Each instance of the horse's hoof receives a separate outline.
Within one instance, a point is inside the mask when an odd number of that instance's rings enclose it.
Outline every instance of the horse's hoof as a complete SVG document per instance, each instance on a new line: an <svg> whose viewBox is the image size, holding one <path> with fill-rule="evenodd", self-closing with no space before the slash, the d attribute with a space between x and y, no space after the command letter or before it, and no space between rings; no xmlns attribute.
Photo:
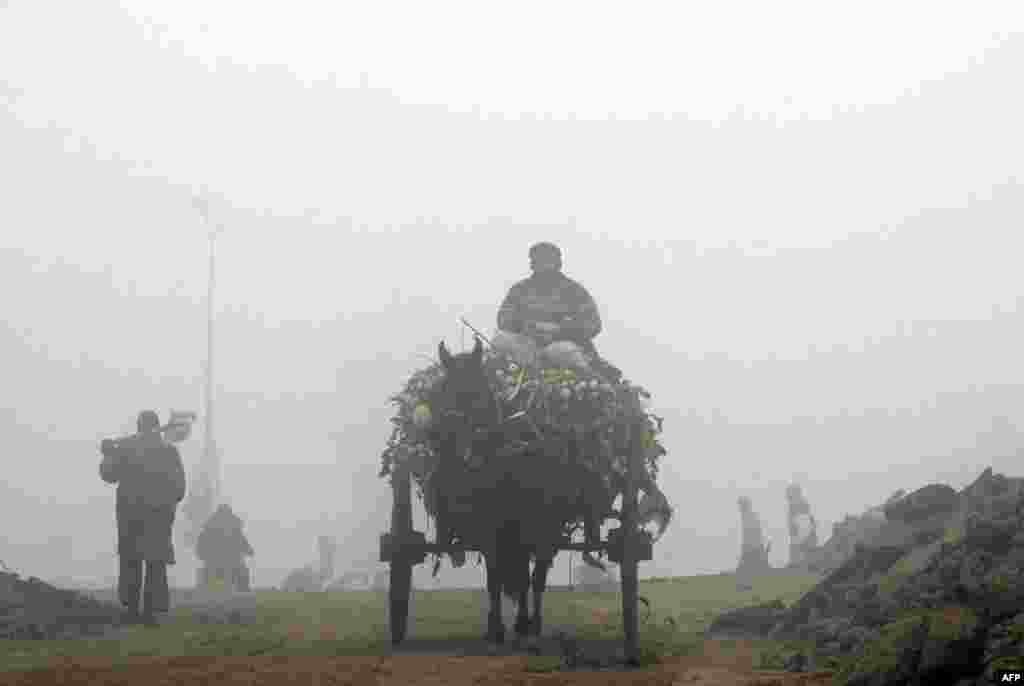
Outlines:
<svg viewBox="0 0 1024 686"><path fill-rule="evenodd" d="M531 624L530 620L525 618L516 619L515 628L514 626L516 635L521 638L528 636L530 634Z"/></svg>
<svg viewBox="0 0 1024 686"><path fill-rule="evenodd" d="M527 649L528 653L532 655L539 655L541 652L539 637L531 635L526 639Z"/></svg>

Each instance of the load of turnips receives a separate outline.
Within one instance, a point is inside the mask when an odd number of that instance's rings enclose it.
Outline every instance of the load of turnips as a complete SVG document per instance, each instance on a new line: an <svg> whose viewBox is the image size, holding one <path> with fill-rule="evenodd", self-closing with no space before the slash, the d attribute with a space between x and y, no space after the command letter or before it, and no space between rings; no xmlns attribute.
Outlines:
<svg viewBox="0 0 1024 686"><path fill-rule="evenodd" d="M625 379L613 381L592 368L571 368L548 366L541 359L534 364L522 364L509 356L490 349L482 352L482 363L499 411L498 424L517 427L496 455L470 453L460 456L466 471L483 468L489 460L516 460L529 451L542 452L546 459L570 464L582 474L599 477L610 500L622 491L633 444L631 432L640 429L644 471L633 475L646 497L648 519L659 518L660 534L667 525L672 512L655 486L660 460L667 453L659 440L663 420L647 408L650 393ZM409 470L428 515L437 516L432 480L441 464L437 448L429 433L436 420L432 397L445 375L445 366L439 361L412 374L401 392L390 398L395 407L392 432L382 456L382 478L402 468ZM583 480L552 479L546 486L550 499L571 498ZM594 518L603 519L606 512L592 512ZM563 522L570 530L574 522Z"/></svg>

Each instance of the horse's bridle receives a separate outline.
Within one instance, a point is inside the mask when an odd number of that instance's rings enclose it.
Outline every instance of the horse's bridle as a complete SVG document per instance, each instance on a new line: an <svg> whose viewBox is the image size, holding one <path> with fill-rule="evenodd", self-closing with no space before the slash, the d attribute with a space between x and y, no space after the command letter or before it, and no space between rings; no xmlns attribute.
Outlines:
<svg viewBox="0 0 1024 686"><path fill-rule="evenodd" d="M499 423L489 424L477 424L473 423L470 413L462 410L446 409L440 413L442 420L446 418L453 418L465 420L470 425L473 436L485 432L489 432L499 425Z"/></svg>
<svg viewBox="0 0 1024 686"><path fill-rule="evenodd" d="M466 461L473 449L473 445L480 436L489 434L499 427L503 424L502 408L500 403L496 402L494 406L495 413L494 422L478 424L473 422L472 413L464 410L449 408L443 410L439 413L442 420L450 418L459 419L464 421L464 425L468 423L470 435L469 438L470 444L467 448L465 455L460 455L459 459Z"/></svg>

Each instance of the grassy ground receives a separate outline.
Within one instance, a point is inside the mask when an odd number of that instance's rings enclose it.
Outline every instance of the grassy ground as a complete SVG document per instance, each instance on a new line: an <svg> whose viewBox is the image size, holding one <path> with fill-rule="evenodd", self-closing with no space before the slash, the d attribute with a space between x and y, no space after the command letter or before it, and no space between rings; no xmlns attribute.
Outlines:
<svg viewBox="0 0 1024 686"><path fill-rule="evenodd" d="M330 656L382 654L388 647L386 592L283 593L270 591L256 594L255 620L244 625L202 625L187 609L176 610L160 628L129 628L116 637L71 641L0 641L0 666L17 670L47 665L63 657L92 657L119 660L147 656L188 656L313 655ZM641 645L649 660L658 655L687 655L702 648L702 633L719 612L779 598L790 605L815 583L817 578L778 574L755 580L752 591L738 591L733 575L657 579L640 582L640 594L649 604L640 603ZM424 590L413 593L414 622L410 633L417 638L479 639L482 633L480 594L472 591ZM616 638L621 636L621 598L613 593L549 592L545 597L545 621L548 626L572 626L580 638ZM788 647L764 642L758 648L754 663L770 669L777 666Z"/></svg>

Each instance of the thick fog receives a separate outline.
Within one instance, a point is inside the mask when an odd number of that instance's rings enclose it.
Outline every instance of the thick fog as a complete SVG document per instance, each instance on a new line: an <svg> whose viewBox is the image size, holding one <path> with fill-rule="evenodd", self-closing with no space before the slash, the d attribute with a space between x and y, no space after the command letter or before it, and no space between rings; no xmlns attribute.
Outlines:
<svg viewBox="0 0 1024 686"><path fill-rule="evenodd" d="M48 3L13 0L0 5L0 233L3 478L0 482L0 559L13 569L51 579L102 580L115 575L114 489L98 478L99 440L131 431L140 409L202 409L209 243L192 198L203 185L212 192L211 221L224 227L218 241L214 364L216 431L225 497L247 523L255 585L273 584L316 556L315 536L330 533L343 543L338 566L373 560L392 505L387 481L377 478L391 411L387 400L445 339L456 350L471 342L459 316L490 334L504 292L528 273L527 248L540 239L560 244L567 272L595 296L605 323L595 345L632 380L648 388L665 422L663 484L677 517L641 575L710 573L733 567L739 556L738 496L749 495L765 524L776 564L785 563L785 485L800 482L827 537L833 522L883 501L892 491L942 481L961 488L987 466L1020 476L1024 398L1020 274L1024 226L1024 99L1017 84L1024 61L1021 11L910 9L857 4L857 16L825 15L821 4L669 14L516 5L514 12L486 14L480 5L378 8L358 14L298 4L209 8L203 3ZM187 470L196 468L202 444L200 431L181 447ZM189 584L194 561L179 543L175 581ZM484 578L473 566L441 580Z"/></svg>

